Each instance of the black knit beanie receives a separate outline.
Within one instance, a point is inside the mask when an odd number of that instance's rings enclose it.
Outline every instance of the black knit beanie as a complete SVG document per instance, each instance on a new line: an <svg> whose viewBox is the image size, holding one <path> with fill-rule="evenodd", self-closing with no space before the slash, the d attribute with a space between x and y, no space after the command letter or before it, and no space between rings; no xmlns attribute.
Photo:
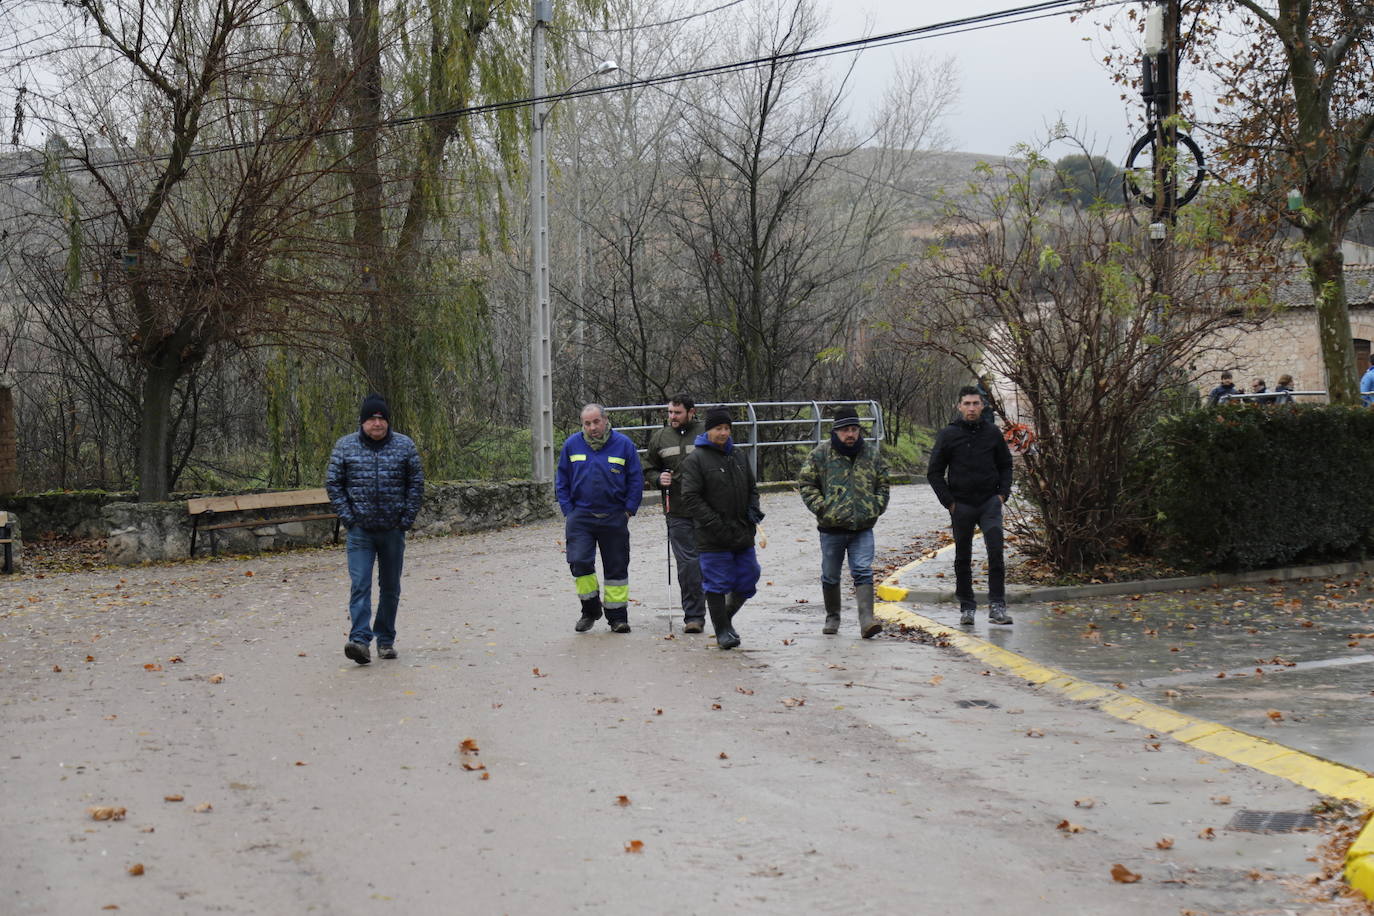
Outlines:
<svg viewBox="0 0 1374 916"><path fill-rule="evenodd" d="M847 426L861 426L861 420L856 409L850 405L843 405L835 408L832 412L832 429L838 430Z"/></svg>
<svg viewBox="0 0 1374 916"><path fill-rule="evenodd" d="M718 406L710 408L706 414L704 422L704 428L708 430L712 429L722 424L733 425L733 421L730 410L725 407Z"/></svg>
<svg viewBox="0 0 1374 916"><path fill-rule="evenodd" d="M374 417L379 416L390 423L390 411L386 401L380 394L372 393L363 399L360 409L360 423Z"/></svg>

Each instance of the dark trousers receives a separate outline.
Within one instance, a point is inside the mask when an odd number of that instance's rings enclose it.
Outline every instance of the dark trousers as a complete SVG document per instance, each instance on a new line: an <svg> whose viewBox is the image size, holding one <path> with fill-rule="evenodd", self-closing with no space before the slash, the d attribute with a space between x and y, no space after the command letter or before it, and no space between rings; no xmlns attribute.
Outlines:
<svg viewBox="0 0 1374 916"><path fill-rule="evenodd" d="M977 608L972 585L972 540L975 526L982 531L988 559L988 592L990 602L1005 602L1005 581L1003 515L1003 505L999 496L994 495L980 504L957 502L951 515L955 550L956 593L963 611Z"/></svg>
<svg viewBox="0 0 1374 916"><path fill-rule="evenodd" d="M613 622L627 620L627 606L629 594L629 579L630 543L627 518L624 512L615 512L601 517L583 510L575 510L565 519L565 536L566 556L579 598L586 601L600 594L607 619ZM605 579L600 584L596 577L595 560L599 547Z"/></svg>
<svg viewBox="0 0 1374 916"><path fill-rule="evenodd" d="M695 537L695 524L692 519L667 516L668 537L675 560L684 620L703 620L705 616L701 574Z"/></svg>

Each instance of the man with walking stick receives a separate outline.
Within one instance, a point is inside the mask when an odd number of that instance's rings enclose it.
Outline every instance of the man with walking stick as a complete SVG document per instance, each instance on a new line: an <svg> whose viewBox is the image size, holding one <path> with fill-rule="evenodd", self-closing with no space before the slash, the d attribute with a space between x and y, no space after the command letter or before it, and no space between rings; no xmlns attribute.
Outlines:
<svg viewBox="0 0 1374 916"><path fill-rule="evenodd" d="M686 512L681 500L681 483L678 471L683 460L694 450L696 437L705 431L695 417L695 404L690 396L679 392L668 403L668 423L649 438L644 463L646 484L660 488L663 497L670 557L676 558L685 633L701 633L704 627L705 609L693 518ZM671 558L669 575L669 610L671 614Z"/></svg>

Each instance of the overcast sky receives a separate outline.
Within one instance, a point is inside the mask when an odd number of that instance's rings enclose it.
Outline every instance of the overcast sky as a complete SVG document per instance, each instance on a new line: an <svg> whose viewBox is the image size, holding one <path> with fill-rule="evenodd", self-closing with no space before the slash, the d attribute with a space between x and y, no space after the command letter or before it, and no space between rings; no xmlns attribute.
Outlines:
<svg viewBox="0 0 1374 916"><path fill-rule="evenodd" d="M1006 24L956 35L934 37L864 52L856 72L856 99L880 94L892 74L895 61L905 56L951 57L958 65L961 89L960 100L947 125L956 150L994 155L1006 154L1014 144L1047 134L1046 126L1062 118L1077 135L1091 142L1095 152L1120 162L1140 128L1134 119L1143 111L1138 95L1124 100L1101 63L1105 50L1099 24L1109 21L1105 12L1092 21L1062 15L1030 22ZM972 0L962 3L931 0L818 0L830 19L824 40L831 42L907 29L1023 5L1027 0ZM1120 18L1123 6L1112 10Z"/></svg>

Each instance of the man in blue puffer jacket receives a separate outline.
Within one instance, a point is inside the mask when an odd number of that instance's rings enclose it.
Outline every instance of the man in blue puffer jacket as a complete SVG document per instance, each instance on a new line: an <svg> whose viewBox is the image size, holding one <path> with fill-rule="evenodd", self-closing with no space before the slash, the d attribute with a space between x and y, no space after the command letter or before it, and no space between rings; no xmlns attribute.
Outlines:
<svg viewBox="0 0 1374 916"><path fill-rule="evenodd" d="M344 655L361 665L370 663L370 644L375 634L380 659L395 659L395 620L399 601L406 532L412 527L422 503L424 479L419 455L413 440L390 429L390 410L382 396L372 393L363 400L360 411L360 431L342 436L333 447L326 476L326 488L335 512L348 530L346 549L351 585L349 608L351 627ZM375 621L370 607L374 561L377 568L379 590Z"/></svg>

